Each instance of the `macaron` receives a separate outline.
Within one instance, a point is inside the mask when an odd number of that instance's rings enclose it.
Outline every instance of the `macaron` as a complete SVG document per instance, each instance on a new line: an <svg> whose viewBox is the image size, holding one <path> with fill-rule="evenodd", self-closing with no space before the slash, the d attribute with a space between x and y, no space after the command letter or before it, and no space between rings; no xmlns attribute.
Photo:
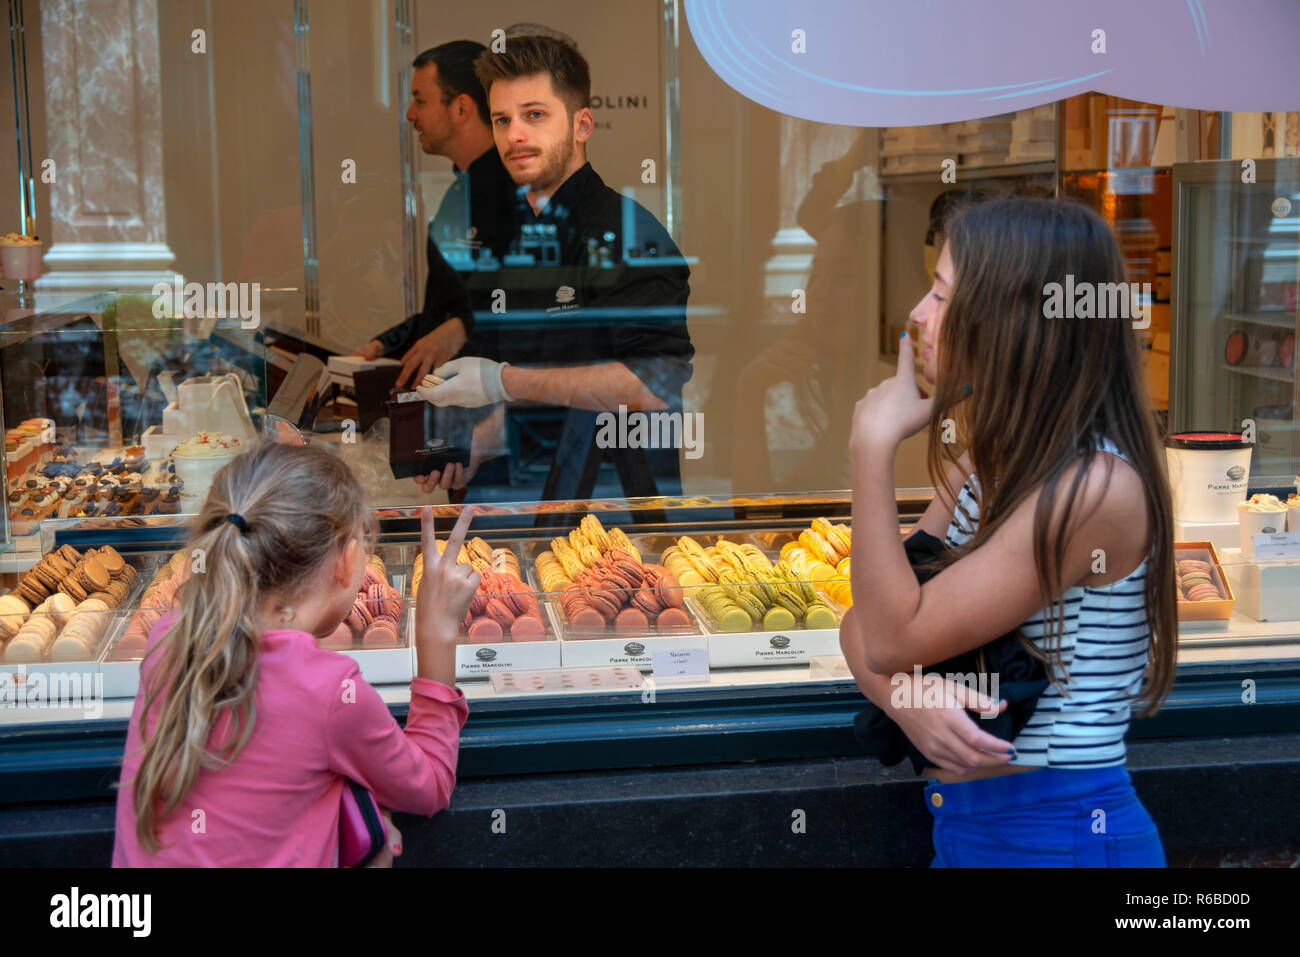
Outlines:
<svg viewBox="0 0 1300 957"><path fill-rule="evenodd" d="M795 618L788 610L780 606L774 606L767 611L763 618L763 629L771 631L783 631L792 629L795 625Z"/></svg>
<svg viewBox="0 0 1300 957"><path fill-rule="evenodd" d="M361 601L357 601L353 607L345 622L353 631L359 634L365 630L373 620L372 616L366 608L365 603Z"/></svg>
<svg viewBox="0 0 1300 957"><path fill-rule="evenodd" d="M580 631L603 631L606 624L605 618L591 607L581 609L569 616L569 624L572 629Z"/></svg>
<svg viewBox="0 0 1300 957"><path fill-rule="evenodd" d="M656 621L656 628L661 632L675 633L691 630L691 622L685 611L677 607L669 607L660 613Z"/></svg>
<svg viewBox="0 0 1300 957"><path fill-rule="evenodd" d="M80 602L88 598L89 593L76 579L67 578L61 586L61 590L75 601ZM91 591L101 590L97 588Z"/></svg>
<svg viewBox="0 0 1300 957"><path fill-rule="evenodd" d="M96 558L113 579L121 576L126 566L122 556L108 545L98 551Z"/></svg>
<svg viewBox="0 0 1300 957"><path fill-rule="evenodd" d="M1193 601L1212 600L1219 600L1222 596L1216 587L1210 584L1199 584L1189 589L1186 594L1189 600Z"/></svg>
<svg viewBox="0 0 1300 957"><path fill-rule="evenodd" d="M44 643L38 636L28 632L20 632L4 647L4 662L12 664L32 664L40 661L43 653Z"/></svg>
<svg viewBox="0 0 1300 957"><path fill-rule="evenodd" d="M635 608L627 608L619 612L615 619L615 630L621 634L639 634L645 632L649 626L649 620L643 611Z"/></svg>
<svg viewBox="0 0 1300 957"><path fill-rule="evenodd" d="M21 580L13 593L29 607L34 607L42 602L48 593L36 580L29 576Z"/></svg>
<svg viewBox="0 0 1300 957"><path fill-rule="evenodd" d="M656 617L660 611L664 607L658 600L655 592L650 589L639 589L632 594L631 599L632 606L640 610L650 618Z"/></svg>
<svg viewBox="0 0 1300 957"><path fill-rule="evenodd" d="M621 596L615 591L603 589L595 589L587 592L585 596L589 605L607 621L614 619L621 608Z"/></svg>
<svg viewBox="0 0 1300 957"><path fill-rule="evenodd" d="M487 643L500 641L503 635L503 631L501 625L491 617L483 616L473 620L467 630L468 637L471 643Z"/></svg>
<svg viewBox="0 0 1300 957"><path fill-rule="evenodd" d="M366 630L362 639L362 645L366 648L393 648L398 646L398 636L396 630L387 619L374 621Z"/></svg>
<svg viewBox="0 0 1300 957"><path fill-rule="evenodd" d="M48 616L33 616L29 618L5 647L5 661L11 663L33 663L39 661L58 629L54 621Z"/></svg>
<svg viewBox="0 0 1300 957"><path fill-rule="evenodd" d="M66 630L55 641L50 649L50 659L56 661L68 661L87 660L91 657L92 645L85 633L79 630Z"/></svg>
<svg viewBox="0 0 1300 957"><path fill-rule="evenodd" d="M714 614L720 631L726 633L736 633L750 630L753 626L753 620L748 613L733 604L718 613Z"/></svg>
<svg viewBox="0 0 1300 957"><path fill-rule="evenodd" d="M834 613L828 606L819 602L814 602L809 605L804 622L806 628L813 629L832 629L838 627L838 622Z"/></svg>
<svg viewBox="0 0 1300 957"><path fill-rule="evenodd" d="M69 596L60 592L56 592L43 603L46 613L51 615L59 626L65 625L69 617L77 606ZM109 607L107 603L103 603L105 608Z"/></svg>
<svg viewBox="0 0 1300 957"><path fill-rule="evenodd" d="M351 649L353 642L353 632L345 620L327 637L320 639L320 646L332 650L342 650Z"/></svg>
<svg viewBox="0 0 1300 957"><path fill-rule="evenodd" d="M544 624L541 618L530 613L521 615L514 620L509 629L509 634L512 641L536 641L545 640L546 636Z"/></svg>
<svg viewBox="0 0 1300 957"><path fill-rule="evenodd" d="M0 596L0 640L7 639L15 634L22 625L30 611L29 605L17 596L10 593L10 595Z"/></svg>
<svg viewBox="0 0 1300 957"><path fill-rule="evenodd" d="M486 616L496 622L504 632L514 622L516 615L502 599L493 597L487 601L485 611Z"/></svg>
<svg viewBox="0 0 1300 957"><path fill-rule="evenodd" d="M119 660L143 655L147 647L147 635L139 631L128 630L117 643L114 652L114 658Z"/></svg>

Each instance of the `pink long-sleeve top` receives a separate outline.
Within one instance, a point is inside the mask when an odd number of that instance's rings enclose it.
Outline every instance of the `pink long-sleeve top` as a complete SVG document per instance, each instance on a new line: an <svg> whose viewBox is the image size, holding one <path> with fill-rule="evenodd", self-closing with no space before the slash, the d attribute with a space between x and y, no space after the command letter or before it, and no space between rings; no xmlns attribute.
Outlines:
<svg viewBox="0 0 1300 957"><path fill-rule="evenodd" d="M322 649L310 634L292 629L263 632L259 655L254 731L243 750L229 767L199 770L194 786L174 812L158 823L162 851L149 854L137 840L132 784L142 756L141 720L144 698L143 685L162 652L147 659L129 725L116 808L114 867L149 866L337 866L341 791L346 777L369 788L384 808L429 816L447 807L454 787L460 733L469 711L463 692L431 679L412 680L409 717L403 730L377 692L362 678L355 662L345 655ZM171 622L169 614L150 631L149 648L161 640ZM210 746L230 733L230 718L225 715L213 729ZM161 698L150 713L149 729L155 729Z"/></svg>

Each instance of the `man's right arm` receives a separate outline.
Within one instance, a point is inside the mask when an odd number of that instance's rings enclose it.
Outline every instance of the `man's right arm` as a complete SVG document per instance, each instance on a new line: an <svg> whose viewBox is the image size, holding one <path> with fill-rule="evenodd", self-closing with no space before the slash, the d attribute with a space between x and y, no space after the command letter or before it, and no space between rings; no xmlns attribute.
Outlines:
<svg viewBox="0 0 1300 957"><path fill-rule="evenodd" d="M473 310L468 291L462 278L443 256L430 234L426 240L427 274L423 309L375 337L382 347L381 355L401 357L421 338L433 331L450 318L460 318L466 335L473 330Z"/></svg>

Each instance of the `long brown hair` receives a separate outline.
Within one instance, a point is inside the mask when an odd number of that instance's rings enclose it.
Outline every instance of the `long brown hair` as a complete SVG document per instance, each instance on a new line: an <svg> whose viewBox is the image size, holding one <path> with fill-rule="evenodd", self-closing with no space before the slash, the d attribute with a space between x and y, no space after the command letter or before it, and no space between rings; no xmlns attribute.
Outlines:
<svg viewBox="0 0 1300 957"><path fill-rule="evenodd" d="M193 523L185 551L191 560L191 573L178 592L179 613L164 639L155 644L149 654L159 653L158 665L146 676L141 721L143 756L132 786L139 842L149 851L158 851L157 824L176 808L193 787L200 769L224 767L238 757L254 728L259 636L255 620L267 597L291 602L294 592L355 536L365 542L374 530L361 485L343 461L323 448L263 442L232 460L215 475L207 497ZM208 741L213 729L226 713L231 717L230 731L223 742ZM148 732L150 708L161 699L156 728Z"/></svg>
<svg viewBox="0 0 1300 957"><path fill-rule="evenodd" d="M1141 376L1137 341L1130 318L1117 314L1101 318L1048 318L1045 302L1049 283L1102 284L1128 281L1122 255L1108 224L1092 210L1076 202L1012 196L969 205L952 213L945 230L954 268L953 289L939 335L939 366L927 459L932 481L954 501L957 492L945 484L948 464L958 462L959 449L943 441L945 420L951 419L980 481L978 529L964 551L983 545L1025 499L1041 486L1034 522L1034 558L1045 609L1052 604L1056 613L1045 623L1046 651L1036 648L1021 634L1020 641L1049 666L1049 675L1058 686L1066 674L1059 646L1064 627L1064 588L1060 579L1068 529L1075 513L1084 469L1063 489L1062 480L1081 458L1091 464L1099 436L1111 438L1143 479L1151 539L1143 589L1150 639L1146 683L1137 699L1145 704L1142 714L1154 713L1172 686L1176 666L1177 632L1173 563L1173 513L1163 447ZM1061 527L1049 527L1059 494L1066 496ZM1107 482L1115 462L1106 458Z"/></svg>

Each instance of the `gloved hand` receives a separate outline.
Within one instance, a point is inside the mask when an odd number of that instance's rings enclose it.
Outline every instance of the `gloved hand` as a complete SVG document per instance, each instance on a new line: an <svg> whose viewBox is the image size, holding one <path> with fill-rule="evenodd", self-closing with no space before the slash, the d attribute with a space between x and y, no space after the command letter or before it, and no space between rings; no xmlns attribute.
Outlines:
<svg viewBox="0 0 1300 957"><path fill-rule="evenodd" d="M434 405L473 408L510 401L511 397L505 389L502 379L502 371L507 364L480 357L467 356L454 359L434 369L434 374L446 380L442 384L429 388L421 387L417 389L421 396Z"/></svg>

